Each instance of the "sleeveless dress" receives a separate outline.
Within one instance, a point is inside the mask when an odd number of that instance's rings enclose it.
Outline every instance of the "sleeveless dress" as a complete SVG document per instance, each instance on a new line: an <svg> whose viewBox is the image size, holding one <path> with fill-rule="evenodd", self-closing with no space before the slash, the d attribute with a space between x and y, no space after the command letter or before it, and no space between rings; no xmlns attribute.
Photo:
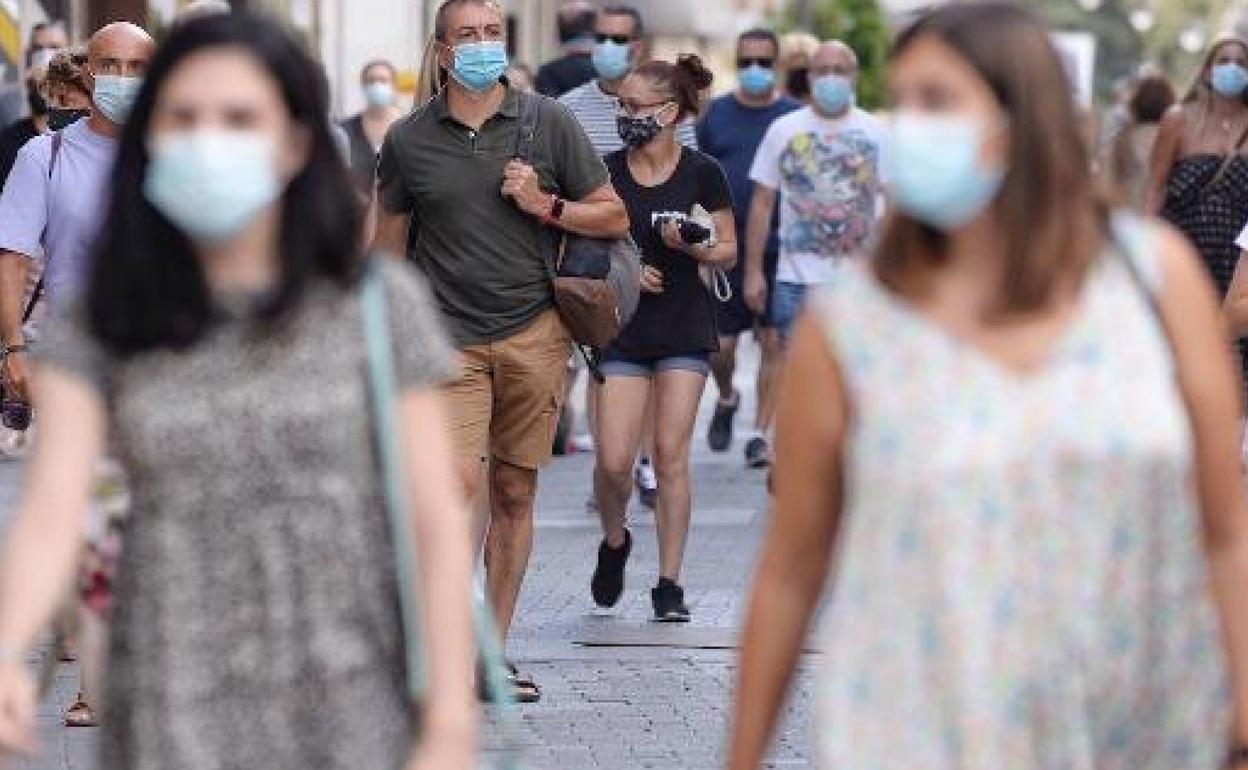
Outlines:
<svg viewBox="0 0 1248 770"><path fill-rule="evenodd" d="M1212 184L1226 157L1215 154L1199 154L1180 159L1174 165L1169 176L1162 216L1187 236L1198 251L1217 286L1220 299L1227 295L1240 254L1235 242L1248 222L1248 156L1240 155L1233 160L1216 183ZM1238 349L1242 370L1248 384L1248 343L1240 342Z"/></svg>
<svg viewBox="0 0 1248 770"><path fill-rule="evenodd" d="M1038 372L1018 375L939 327L881 286L867 268L856 265L812 302L846 383L852 407L845 461L846 499L821 646L825 653L816 693L818 767L828 770L1214 770L1222 766L1229 743L1229 684L1206 568L1193 474L1193 443L1166 339L1134 279L1117 255L1105 255L1090 271L1075 319ZM1158 276L1155 266L1141 258L1147 276Z"/></svg>

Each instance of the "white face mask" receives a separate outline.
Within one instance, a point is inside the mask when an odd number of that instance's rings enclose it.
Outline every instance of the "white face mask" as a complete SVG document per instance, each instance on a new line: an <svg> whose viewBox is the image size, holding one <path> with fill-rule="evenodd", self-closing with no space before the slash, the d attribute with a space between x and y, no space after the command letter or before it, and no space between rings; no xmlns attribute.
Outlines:
<svg viewBox="0 0 1248 770"><path fill-rule="evenodd" d="M146 199L171 222L194 241L209 243L227 241L242 232L264 209L281 195L284 188L275 167L276 147L268 136L254 132L213 129L197 129L162 137L153 142L143 190Z"/></svg>
<svg viewBox="0 0 1248 770"><path fill-rule="evenodd" d="M387 107L393 104L395 96L395 91L392 84L383 82L368 83L364 88L365 99L369 106L377 108L383 107Z"/></svg>

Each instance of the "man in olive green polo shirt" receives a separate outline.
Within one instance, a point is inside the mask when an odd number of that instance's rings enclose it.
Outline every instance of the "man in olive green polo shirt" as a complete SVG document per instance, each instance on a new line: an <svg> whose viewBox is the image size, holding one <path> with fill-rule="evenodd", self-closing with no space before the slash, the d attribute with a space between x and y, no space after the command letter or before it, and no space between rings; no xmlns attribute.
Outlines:
<svg viewBox="0 0 1248 770"><path fill-rule="evenodd" d="M461 376L446 388L454 438L463 462L464 486L470 501L476 501L488 469L490 512L485 544L488 595L505 641L531 551L537 471L549 458L562 399L570 340L554 309L541 236L542 222L587 236L619 238L628 234L627 212L613 190L606 169L574 117L552 100L542 106L531 157L536 169L513 159L519 130L520 94L500 79L507 65L504 18L497 0L445 0L436 16L435 36L439 66L446 71L445 87L431 102L391 128L381 151L378 173L377 248L398 254L406 248L412 218L420 229L411 256L424 269L462 356ZM516 676L516 698L531 702L541 696L536 684Z"/></svg>

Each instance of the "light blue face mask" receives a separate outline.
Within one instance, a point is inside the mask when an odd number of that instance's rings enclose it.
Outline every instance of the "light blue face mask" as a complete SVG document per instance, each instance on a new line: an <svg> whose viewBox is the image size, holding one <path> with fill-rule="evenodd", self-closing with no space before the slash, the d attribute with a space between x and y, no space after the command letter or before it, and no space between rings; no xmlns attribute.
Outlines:
<svg viewBox="0 0 1248 770"><path fill-rule="evenodd" d="M893 202L905 214L922 223L945 232L958 229L970 223L986 210L999 193L1005 177L1004 168L985 168L981 160L981 151L991 132L974 119L957 116L937 116L900 112L892 119L886 163Z"/></svg>
<svg viewBox="0 0 1248 770"><path fill-rule="evenodd" d="M142 78L110 75L96 75L92 98L94 105L108 120L117 125L121 125L125 122L142 87L143 82Z"/></svg>
<svg viewBox="0 0 1248 770"><path fill-rule="evenodd" d="M283 188L274 169L274 145L268 137L253 132L200 129L160 138L153 145L143 188L145 198L170 221L195 242L215 243L229 240L243 231L257 215L278 198Z"/></svg>
<svg viewBox="0 0 1248 770"><path fill-rule="evenodd" d="M509 65L505 44L501 41L483 41L485 42L460 44L454 47L454 59L450 71L451 76L464 87L475 92L484 92L493 87L505 73Z"/></svg>
<svg viewBox="0 0 1248 770"><path fill-rule="evenodd" d="M368 83L364 89L365 99L369 106L374 107L385 107L389 106L393 103L395 95L394 87L391 84L383 82Z"/></svg>
<svg viewBox="0 0 1248 770"><path fill-rule="evenodd" d="M754 96L760 96L768 94L773 90L775 83L775 70L756 64L751 64L750 66L738 72L738 80L745 93Z"/></svg>
<svg viewBox="0 0 1248 770"><path fill-rule="evenodd" d="M837 75L825 75L815 79L812 84L812 95L816 105L823 114L831 116L839 116L852 105L854 98L853 80Z"/></svg>
<svg viewBox="0 0 1248 770"><path fill-rule="evenodd" d="M591 54L591 60L599 77L605 80L612 81L622 79L631 70L631 46L626 44L618 44L610 39L595 45Z"/></svg>
<svg viewBox="0 0 1248 770"><path fill-rule="evenodd" d="M1226 63L1214 67L1211 72L1211 84L1216 93L1224 97L1231 98L1242 96L1248 88L1248 69L1234 63Z"/></svg>

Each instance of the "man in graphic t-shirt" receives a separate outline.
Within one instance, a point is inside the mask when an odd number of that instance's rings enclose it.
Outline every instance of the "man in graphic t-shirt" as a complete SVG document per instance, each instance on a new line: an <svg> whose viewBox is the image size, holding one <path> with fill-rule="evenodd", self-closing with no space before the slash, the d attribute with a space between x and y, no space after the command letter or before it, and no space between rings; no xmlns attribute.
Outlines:
<svg viewBox="0 0 1248 770"><path fill-rule="evenodd" d="M768 131L755 158L750 175L755 184L747 228L745 290L746 303L759 315L768 308L768 290L763 270L770 223L780 194L780 254L770 311L783 341L787 339L810 287L833 280L843 261L863 255L872 242L878 220L877 201L886 181L883 176L885 147L882 122L855 106L854 89L858 72L858 59L848 45L835 41L820 45L811 62L812 105L777 119Z"/></svg>
<svg viewBox="0 0 1248 770"><path fill-rule="evenodd" d="M751 166L766 132L776 120L801 108L802 104L781 94L776 75L781 46L775 33L766 29L754 29L744 32L737 41L738 90L714 100L698 124L698 141L702 151L719 161L730 183L739 252L744 253L746 226L754 185L750 178ZM741 393L733 386L738 338L745 332L754 332L759 340L762 355L757 376L754 430L745 446L746 465L757 468L768 465L771 451L765 436L772 422L774 385L780 356L780 337L772 314L766 308L762 314L751 313L743 297L745 259L741 257L728 275L732 288L732 298L717 305L719 349L711 358L711 369L720 394L707 436L712 451L725 452L733 441L733 420L741 402ZM774 283L779 251L777 224L773 216L764 253L764 276L768 287Z"/></svg>

